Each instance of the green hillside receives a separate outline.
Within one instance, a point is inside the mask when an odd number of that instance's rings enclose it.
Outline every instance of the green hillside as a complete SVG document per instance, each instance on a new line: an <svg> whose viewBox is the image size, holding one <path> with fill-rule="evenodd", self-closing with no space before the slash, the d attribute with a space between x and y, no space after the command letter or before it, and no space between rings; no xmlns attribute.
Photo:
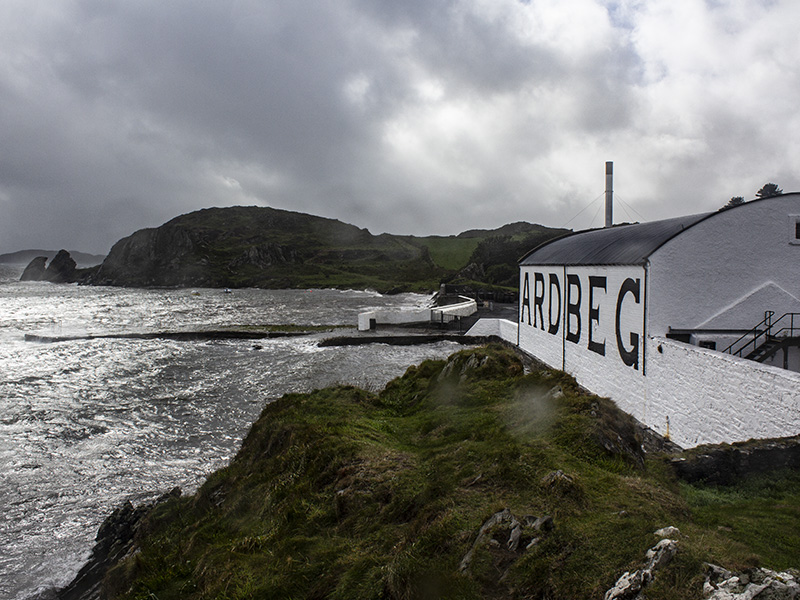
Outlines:
<svg viewBox="0 0 800 600"><path fill-rule="evenodd" d="M480 238L462 238L455 236L430 236L424 237L404 236L409 243L426 248L434 264L448 271L457 271L468 265L471 257L481 240Z"/></svg>
<svg viewBox="0 0 800 600"><path fill-rule="evenodd" d="M547 598L553 600L600 598L624 571L640 568L646 551L658 541L653 531L666 526L679 527L677 554L646 590L647 599L702 599L704 561L738 569L759 564L781 569L800 564L800 546L795 533L800 525L800 478L793 472L722 489L680 484L661 456L643 453L641 433L633 421L608 401L582 392L568 375L544 369L525 375L518 356L498 346L455 353L448 361L425 361L377 393L346 386L287 396L267 406L229 466L213 474L194 496L170 499L153 510L138 529L136 548L105 577L105 589L114 599L255 598L420 599L425 598ZM522 534L512 549L510 527L497 522L479 537L481 526L498 513L520 520Z"/></svg>

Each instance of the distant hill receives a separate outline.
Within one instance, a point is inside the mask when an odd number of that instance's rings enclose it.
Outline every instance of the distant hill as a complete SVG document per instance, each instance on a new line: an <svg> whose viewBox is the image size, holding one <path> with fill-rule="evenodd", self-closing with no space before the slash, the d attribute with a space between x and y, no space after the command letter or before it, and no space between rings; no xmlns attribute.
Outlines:
<svg viewBox="0 0 800 600"><path fill-rule="evenodd" d="M4 264L21 265L27 265L35 258L42 256L46 256L49 262L58 252L57 250L28 249L6 254L0 254L0 263ZM79 268L84 268L94 266L101 264L106 257L103 255L97 255L74 251L69 251L70 255L76 262Z"/></svg>
<svg viewBox="0 0 800 600"><path fill-rule="evenodd" d="M460 234L459 237L473 240L477 243L466 267L462 268L448 283L468 288L474 288L486 285L517 288L519 275L518 262L526 253L549 240L567 233L567 229L557 229L521 222L517 222L492 230L473 230Z"/></svg>
<svg viewBox="0 0 800 600"><path fill-rule="evenodd" d="M456 237L463 238L482 238L504 236L529 235L535 233L545 233L553 231L553 229L540 225L531 224L526 222L517 222L504 225L494 230L487 230L479 229L469 230L461 233Z"/></svg>
<svg viewBox="0 0 800 600"><path fill-rule="evenodd" d="M520 222L497 230L477 230L457 236L404 236L388 234L374 235L367 230L333 219L265 207L231 207L204 209L177 217L159 227L140 230L117 242L90 281L95 284L140 287L247 287L280 288L316 287L371 289L382 291L436 290L440 282L454 277L473 262L476 251L491 240L532 240L557 235L562 231Z"/></svg>

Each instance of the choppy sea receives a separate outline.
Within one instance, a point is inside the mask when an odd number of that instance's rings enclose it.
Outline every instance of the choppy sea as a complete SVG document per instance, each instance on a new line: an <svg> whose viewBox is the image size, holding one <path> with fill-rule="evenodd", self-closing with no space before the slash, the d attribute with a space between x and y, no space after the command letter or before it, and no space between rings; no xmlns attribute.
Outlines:
<svg viewBox="0 0 800 600"><path fill-rule="evenodd" d="M150 290L19 282L20 267L0 264L0 598L20 600L69 582L87 559L101 520L127 499L136 504L151 500L177 486L191 494L209 473L225 465L237 451L246 432L267 402L286 393L307 391L337 383L351 383L376 390L425 358L443 358L460 348L451 342L414 346L318 347L319 340L332 334L257 340L178 341L165 339L88 338L99 335L211 329L264 324L356 325L358 312L379 308L409 308L429 303L430 297L412 294L384 296L368 291L244 289L228 294L212 289ZM48 343L25 341L25 334L80 338Z"/></svg>

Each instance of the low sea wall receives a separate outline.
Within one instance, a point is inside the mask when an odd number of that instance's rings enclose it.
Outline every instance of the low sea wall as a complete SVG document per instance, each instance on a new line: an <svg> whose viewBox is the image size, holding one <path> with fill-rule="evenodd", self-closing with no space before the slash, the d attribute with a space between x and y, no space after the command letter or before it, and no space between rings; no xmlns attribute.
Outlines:
<svg viewBox="0 0 800 600"><path fill-rule="evenodd" d="M458 303L421 309L398 311L370 311L358 314L358 331L373 329L378 325L396 325L446 320L453 317L462 317L474 314L477 310L477 303L474 299L462 297L462 301Z"/></svg>

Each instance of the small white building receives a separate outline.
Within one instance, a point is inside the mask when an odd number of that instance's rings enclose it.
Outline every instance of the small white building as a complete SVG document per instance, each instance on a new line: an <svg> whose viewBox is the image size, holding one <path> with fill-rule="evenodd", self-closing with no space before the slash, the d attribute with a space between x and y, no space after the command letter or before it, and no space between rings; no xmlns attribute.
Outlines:
<svg viewBox="0 0 800 600"><path fill-rule="evenodd" d="M520 306L517 339L518 346L550 365L573 374L580 383L595 393L611 397L625 410L683 446L760 437L778 437L800 433L800 373L800 350L800 194L784 194L715 212L646 223L618 226L574 233L543 244L524 257L520 264Z"/></svg>

